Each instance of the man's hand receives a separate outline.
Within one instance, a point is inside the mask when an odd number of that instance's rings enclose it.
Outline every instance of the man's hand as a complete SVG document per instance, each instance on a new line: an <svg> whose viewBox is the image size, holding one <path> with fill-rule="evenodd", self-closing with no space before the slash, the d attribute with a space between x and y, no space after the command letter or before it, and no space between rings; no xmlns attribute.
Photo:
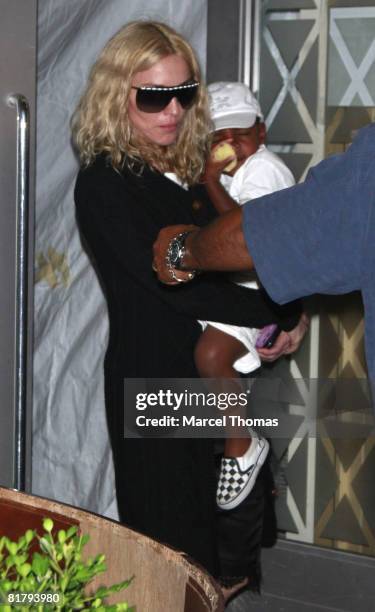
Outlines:
<svg viewBox="0 0 375 612"><path fill-rule="evenodd" d="M258 349L258 353L262 361L268 362L272 362L276 360L281 356L290 354L296 351L299 347L301 342L309 327L309 319L305 313L303 313L296 327L292 330L288 332L282 331L278 337L275 343L271 348L267 349L266 348Z"/></svg>
<svg viewBox="0 0 375 612"><path fill-rule="evenodd" d="M156 241L153 246L153 253L154 257L152 265L153 270L157 273L159 280L163 283L169 285L177 285L181 283L174 279L166 262L166 256L169 244L174 237L183 232L198 229L193 225L176 225L174 226L169 226L161 230ZM180 270L175 270L174 272L175 276L183 282L188 282L191 278L191 273Z"/></svg>

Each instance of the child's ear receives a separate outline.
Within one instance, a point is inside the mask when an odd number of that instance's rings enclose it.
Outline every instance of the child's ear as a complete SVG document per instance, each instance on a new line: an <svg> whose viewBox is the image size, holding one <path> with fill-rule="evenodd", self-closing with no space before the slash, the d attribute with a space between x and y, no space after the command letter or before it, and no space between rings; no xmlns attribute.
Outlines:
<svg viewBox="0 0 375 612"><path fill-rule="evenodd" d="M259 145L264 144L266 137L266 127L264 122L260 122L258 125L258 133Z"/></svg>

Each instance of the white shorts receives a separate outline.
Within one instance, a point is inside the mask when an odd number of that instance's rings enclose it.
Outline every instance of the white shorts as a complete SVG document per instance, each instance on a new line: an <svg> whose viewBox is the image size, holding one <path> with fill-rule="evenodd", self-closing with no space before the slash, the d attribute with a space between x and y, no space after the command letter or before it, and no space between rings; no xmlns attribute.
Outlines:
<svg viewBox="0 0 375 612"><path fill-rule="evenodd" d="M208 325L209 325L239 340L244 345L248 352L236 361L233 365L236 371L245 374L249 373L260 367L261 361L255 345L259 329L255 328L251 328L216 322L206 321L202 321L198 320L204 331Z"/></svg>

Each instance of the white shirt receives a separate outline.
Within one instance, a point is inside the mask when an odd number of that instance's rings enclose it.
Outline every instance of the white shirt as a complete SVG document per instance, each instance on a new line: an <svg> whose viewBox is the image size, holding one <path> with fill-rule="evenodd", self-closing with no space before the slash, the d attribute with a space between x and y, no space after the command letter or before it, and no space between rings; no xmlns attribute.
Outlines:
<svg viewBox="0 0 375 612"><path fill-rule="evenodd" d="M248 201L281 189L289 187L295 184L293 175L284 163L278 156L267 149L265 145L261 145L256 152L247 159L244 163L236 172L233 177L223 174L221 176L221 182L232 198L242 205Z"/></svg>

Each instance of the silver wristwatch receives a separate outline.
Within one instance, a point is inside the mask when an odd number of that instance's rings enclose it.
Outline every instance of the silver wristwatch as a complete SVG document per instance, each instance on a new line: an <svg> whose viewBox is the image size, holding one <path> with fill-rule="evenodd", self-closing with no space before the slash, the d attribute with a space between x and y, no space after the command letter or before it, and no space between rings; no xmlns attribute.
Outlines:
<svg viewBox="0 0 375 612"><path fill-rule="evenodd" d="M182 266L183 259L186 251L185 247L185 243L187 236L192 232L187 231L179 234L172 239L169 244L166 255L166 263L169 271L171 275L172 279L178 282L187 282L193 279L195 275L195 271L190 271L187 278L183 280L177 277L175 270L183 270L181 266Z"/></svg>
<svg viewBox="0 0 375 612"><path fill-rule="evenodd" d="M175 269L181 270L182 261L184 257L185 253L185 243L187 235L191 232L186 231L179 234L172 239L169 244L167 251L167 265Z"/></svg>

